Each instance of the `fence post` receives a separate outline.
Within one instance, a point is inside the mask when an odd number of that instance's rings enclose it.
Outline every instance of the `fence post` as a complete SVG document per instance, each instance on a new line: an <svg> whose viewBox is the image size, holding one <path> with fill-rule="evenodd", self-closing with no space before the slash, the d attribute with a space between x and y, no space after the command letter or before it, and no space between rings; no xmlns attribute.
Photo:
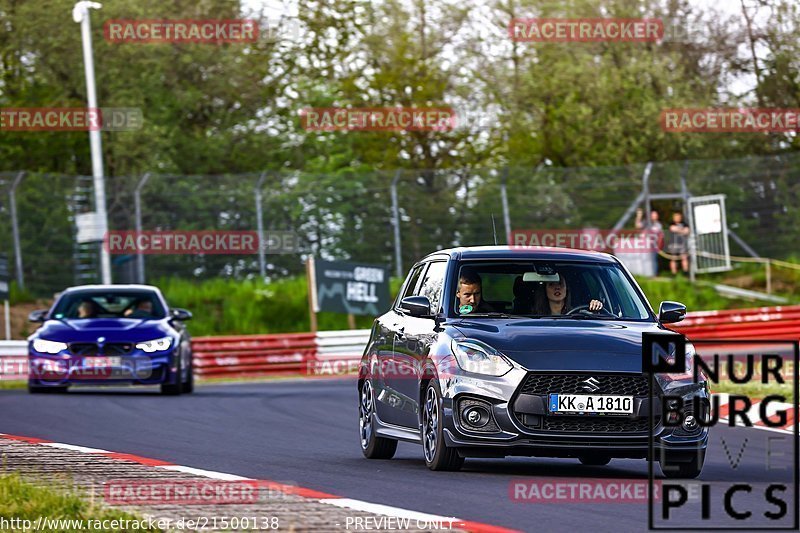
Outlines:
<svg viewBox="0 0 800 533"><path fill-rule="evenodd" d="M509 172L508 166L505 166L503 172L501 180L501 197L506 238L506 244L511 244L510 240L511 236L511 225L507 193L507 179Z"/></svg>
<svg viewBox="0 0 800 533"><path fill-rule="evenodd" d="M256 217L257 217L258 247L259 273L262 280L265 278L266 272L265 261L264 238L263 216L262 207L262 187L266 176L266 172L262 172L255 187Z"/></svg>
<svg viewBox="0 0 800 533"><path fill-rule="evenodd" d="M13 182L9 192L10 207L10 211L12 226L12 234L15 257L15 264L17 283L20 290L24 290L24 283L23 264L20 239L16 205L16 190L25 175L24 171L18 173Z"/></svg>
<svg viewBox="0 0 800 533"><path fill-rule="evenodd" d="M136 187L134 196L135 208L135 224L137 236L141 234L142 230L141 194L143 188L149 179L151 174L147 172L141 178ZM139 284L145 284L145 265L144 256L141 251L137 249L137 274Z"/></svg>
<svg viewBox="0 0 800 533"><path fill-rule="evenodd" d="M391 193L393 217L392 219L394 228L395 263L396 267L396 275L398 278L402 278L403 274L401 250L400 218L398 202L397 187L397 183L403 170L398 169L396 172L391 184Z"/></svg>
<svg viewBox="0 0 800 533"><path fill-rule="evenodd" d="M767 294L772 294L771 271L771 263L768 257L765 262L766 285L766 290Z"/></svg>

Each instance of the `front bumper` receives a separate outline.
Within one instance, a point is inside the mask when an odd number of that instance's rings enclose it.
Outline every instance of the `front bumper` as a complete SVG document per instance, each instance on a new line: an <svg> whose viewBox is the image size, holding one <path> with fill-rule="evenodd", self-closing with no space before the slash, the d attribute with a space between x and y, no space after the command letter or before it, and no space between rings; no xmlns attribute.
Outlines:
<svg viewBox="0 0 800 533"><path fill-rule="evenodd" d="M106 357L100 356L84 357L65 353L53 355L30 351L28 356L29 372L29 383L33 385L45 385L61 386L71 384L138 384L147 385L177 382L177 373L175 367L175 349L153 354L133 353L127 355Z"/></svg>
<svg viewBox="0 0 800 533"><path fill-rule="evenodd" d="M666 427L661 419L661 389L657 386L650 406L649 387L643 395L641 387L634 396L634 415L619 417L585 415L581 416L554 415L548 414L546 400L542 395L522 393L523 383L530 373L520 369L515 369L501 377L454 375L442 381L444 438L447 445L458 449L462 456L485 457L501 457L511 455L555 457L577 457L589 454L600 454L612 457L643 458L648 456L652 434L653 451L684 452L691 454L708 446L708 428L700 427L691 433L679 427ZM483 404L491 415L489 423L479 429L470 426L460 413L468 406ZM696 385L680 389L686 405L692 406L691 397L700 397L700 406L707 406L708 396L704 386ZM608 373L609 378L623 376L630 380L632 375ZM638 379L648 379L640 374Z"/></svg>

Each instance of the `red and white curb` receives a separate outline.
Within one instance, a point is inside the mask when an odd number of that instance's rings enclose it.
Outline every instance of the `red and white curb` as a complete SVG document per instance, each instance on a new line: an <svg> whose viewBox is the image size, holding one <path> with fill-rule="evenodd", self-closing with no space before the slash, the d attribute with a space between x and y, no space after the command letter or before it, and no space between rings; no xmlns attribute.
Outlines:
<svg viewBox="0 0 800 533"><path fill-rule="evenodd" d="M797 414L793 403L770 401L766 406L766 414L770 421L780 422L780 417L776 414L782 411L786 411L786 423L779 427L767 426L761 418L760 414L761 404L761 400L751 399L751 407L746 411L747 417L754 428L764 430L788 434L794 434L794 430ZM726 393L716 393L712 396L719 397L719 420L726 423L730 423L730 395ZM735 416L735 426L740 427L747 427L741 416Z"/></svg>
<svg viewBox="0 0 800 533"><path fill-rule="evenodd" d="M259 480L226 473L179 465L164 461L131 454L50 441L44 439L0 433L0 439L16 441L67 450L136 463L147 466L225 481L256 481L260 487L306 498L323 504L400 519L414 520L418 523L439 523L453 529L458 529L476 533L520 533L516 530L461 519L418 512L401 508L342 497L307 488L284 484L266 480Z"/></svg>

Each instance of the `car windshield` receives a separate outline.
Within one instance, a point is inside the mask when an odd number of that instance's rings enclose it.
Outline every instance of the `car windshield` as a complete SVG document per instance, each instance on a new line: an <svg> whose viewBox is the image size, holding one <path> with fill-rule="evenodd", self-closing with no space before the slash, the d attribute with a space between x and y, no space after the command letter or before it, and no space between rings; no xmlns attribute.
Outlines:
<svg viewBox="0 0 800 533"><path fill-rule="evenodd" d="M54 319L126 318L139 319L157 319L164 318L165 311L156 294L151 291L116 291L100 291L72 292L65 295L58 301L52 315Z"/></svg>
<svg viewBox="0 0 800 533"><path fill-rule="evenodd" d="M627 320L650 320L651 316L647 303L639 294L622 268L615 264L606 263L578 262L525 261L521 262L462 262L454 296L456 316L512 316L586 319Z"/></svg>

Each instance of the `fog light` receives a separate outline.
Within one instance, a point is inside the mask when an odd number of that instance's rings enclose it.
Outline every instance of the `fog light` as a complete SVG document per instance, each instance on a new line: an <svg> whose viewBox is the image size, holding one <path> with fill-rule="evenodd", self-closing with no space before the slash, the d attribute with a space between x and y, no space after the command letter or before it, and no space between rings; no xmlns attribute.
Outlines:
<svg viewBox="0 0 800 533"><path fill-rule="evenodd" d="M488 411L484 407L472 405L462 411L462 418L471 426L478 428L485 426L488 422L490 417Z"/></svg>
<svg viewBox="0 0 800 533"><path fill-rule="evenodd" d="M694 431L698 426L698 422L693 415L687 415L683 422L683 428L688 431Z"/></svg>

